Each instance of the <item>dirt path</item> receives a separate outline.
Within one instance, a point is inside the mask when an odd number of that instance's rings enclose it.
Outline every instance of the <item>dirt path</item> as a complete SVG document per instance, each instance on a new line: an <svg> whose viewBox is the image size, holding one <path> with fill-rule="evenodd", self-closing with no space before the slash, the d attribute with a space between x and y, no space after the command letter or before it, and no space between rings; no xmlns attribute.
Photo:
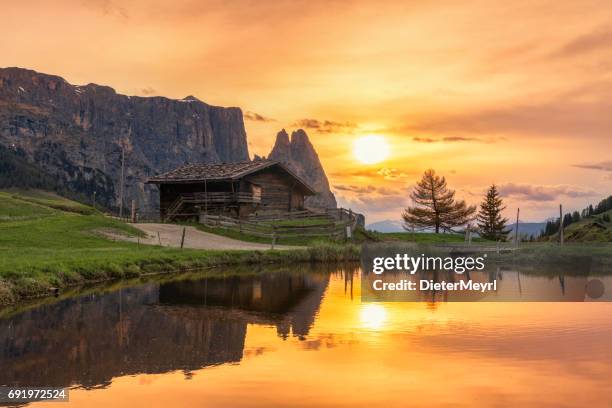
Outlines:
<svg viewBox="0 0 612 408"><path fill-rule="evenodd" d="M200 249L227 250L267 250L271 249L271 244L254 243L241 241L201 231L193 227L188 226L186 229L184 245L185 248ZM146 238L140 238L140 243L155 245L159 245L161 240L162 246L176 247L180 247L183 226L168 224L139 223L131 225L141 230L147 234ZM303 248L298 246L276 245L274 249L280 249L282 250ZM112 238L128 240L135 242L138 238L122 236L115 236Z"/></svg>

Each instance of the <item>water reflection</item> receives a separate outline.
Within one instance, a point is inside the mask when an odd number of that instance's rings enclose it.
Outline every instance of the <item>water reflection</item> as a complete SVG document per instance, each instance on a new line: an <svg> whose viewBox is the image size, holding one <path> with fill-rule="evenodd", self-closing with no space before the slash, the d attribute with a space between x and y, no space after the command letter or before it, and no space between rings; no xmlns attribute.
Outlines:
<svg viewBox="0 0 612 408"><path fill-rule="evenodd" d="M291 335L299 337L306 336L313 322L329 280L329 274L304 271L293 272L285 271L242 276L188 280L159 284L149 284L102 295L92 295L64 300L58 303L31 310L0 322L1 367L10 369L0 370L0 385L31 385L66 386L77 384L86 387L98 387L108 385L113 377L142 373L161 373L179 369L186 372L217 364L239 362L243 355L247 324L275 326L279 336L286 338Z"/></svg>
<svg viewBox="0 0 612 408"><path fill-rule="evenodd" d="M365 271L362 281L362 299L369 301L393 301L462 302L509 302L513 301L524 302L557 302L612 301L612 275L590 275L588 268L567 270L554 266L541 266L535 270L529 268L497 265L481 271L473 271L458 275L452 271L436 271L420 272L413 275L404 271L388 271L380 275ZM442 282L454 284L460 282L466 283L470 281L480 284L495 283L491 290L455 290L437 289L431 285L419 286L421 281L438 283ZM379 290L383 284L413 282L415 290Z"/></svg>
<svg viewBox="0 0 612 408"><path fill-rule="evenodd" d="M83 296L24 311L0 320L0 384L85 386L71 391L69 407L219 407L322 406L367 407L377 406L532 407L607 407L612 403L612 345L612 303L531 303L361 302L361 276L354 267L332 269L318 268L290 270L146 284L113 292ZM539 291L572 295L575 275L524 273L501 268L501 279L520 289L523 294ZM32 405L56 408L54 403Z"/></svg>

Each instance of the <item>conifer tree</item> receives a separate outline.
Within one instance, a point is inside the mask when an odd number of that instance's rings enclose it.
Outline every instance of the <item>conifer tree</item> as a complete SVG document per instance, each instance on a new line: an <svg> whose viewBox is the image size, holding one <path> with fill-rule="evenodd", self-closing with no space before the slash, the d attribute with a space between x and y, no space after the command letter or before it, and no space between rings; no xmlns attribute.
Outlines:
<svg viewBox="0 0 612 408"><path fill-rule="evenodd" d="M455 200L455 191L448 189L445 177L438 176L433 169L429 169L423 174L422 178L416 185L410 195L413 202L414 206L406 208L402 213L402 217L404 222L403 227L408 230L415 228L419 229L432 228L435 233L452 231L452 228L464 225L471 221L476 210L476 206L468 206L464 200Z"/></svg>
<svg viewBox="0 0 612 408"><path fill-rule="evenodd" d="M486 195L483 201L480 205L480 209L477 218L480 235L487 239L496 240L505 240L507 235L510 231L506 226L509 219L502 217L502 211L506 208L503 204L503 200L500 196L496 186L493 184L487 191Z"/></svg>

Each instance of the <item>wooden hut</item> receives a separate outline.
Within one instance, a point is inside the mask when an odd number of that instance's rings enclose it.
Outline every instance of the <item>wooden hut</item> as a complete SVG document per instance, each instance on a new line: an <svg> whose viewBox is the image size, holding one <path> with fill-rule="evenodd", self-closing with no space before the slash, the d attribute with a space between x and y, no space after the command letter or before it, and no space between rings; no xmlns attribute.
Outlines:
<svg viewBox="0 0 612 408"><path fill-rule="evenodd" d="M246 162L215 164L191 164L151 178L146 183L159 185L160 201L160 218L165 221L195 217L201 213L218 214L235 217L242 217L254 213L289 212L304 209L304 196L317 194L312 188L284 165L278 162L269 160L258 160Z"/></svg>

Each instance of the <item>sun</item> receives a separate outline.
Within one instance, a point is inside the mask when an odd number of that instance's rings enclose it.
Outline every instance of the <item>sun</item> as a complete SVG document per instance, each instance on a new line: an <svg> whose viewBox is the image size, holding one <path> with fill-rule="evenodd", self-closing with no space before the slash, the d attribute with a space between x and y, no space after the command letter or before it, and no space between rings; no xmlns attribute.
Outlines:
<svg viewBox="0 0 612 408"><path fill-rule="evenodd" d="M375 164L383 161L390 155L390 148L388 143L384 136L376 135L368 135L359 138L354 141L353 148L353 155L358 161L364 164Z"/></svg>

